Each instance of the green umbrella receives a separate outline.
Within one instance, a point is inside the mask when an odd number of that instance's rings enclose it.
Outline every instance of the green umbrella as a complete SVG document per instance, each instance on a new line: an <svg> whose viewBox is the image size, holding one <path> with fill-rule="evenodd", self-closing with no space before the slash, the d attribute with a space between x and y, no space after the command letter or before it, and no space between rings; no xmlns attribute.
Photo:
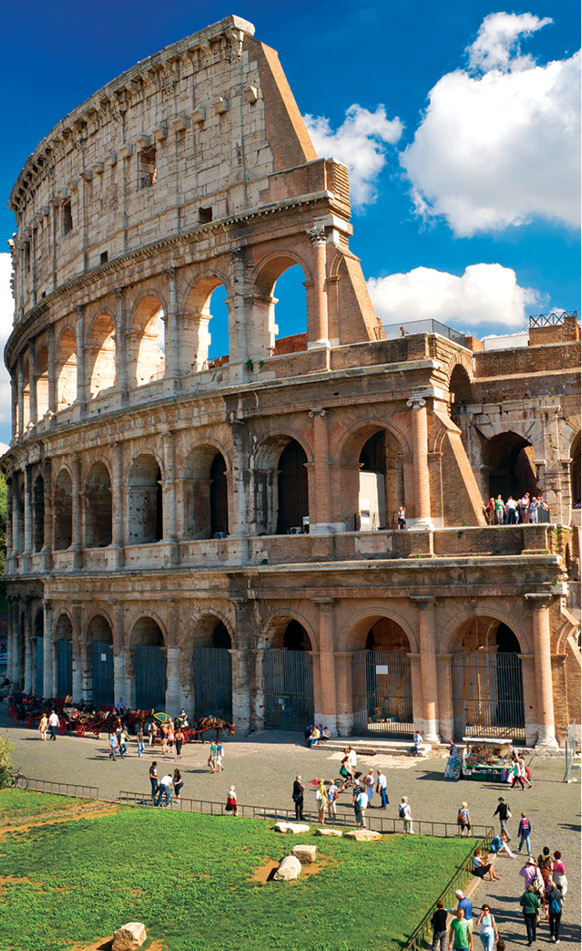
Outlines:
<svg viewBox="0 0 582 951"><path fill-rule="evenodd" d="M169 715L164 712L154 713L154 718L158 721L162 723L167 722L172 719Z"/></svg>

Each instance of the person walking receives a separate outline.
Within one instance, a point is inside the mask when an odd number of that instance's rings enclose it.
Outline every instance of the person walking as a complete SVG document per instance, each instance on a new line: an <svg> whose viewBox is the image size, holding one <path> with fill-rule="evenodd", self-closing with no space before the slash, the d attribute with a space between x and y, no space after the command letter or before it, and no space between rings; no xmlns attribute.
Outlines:
<svg viewBox="0 0 582 951"><path fill-rule="evenodd" d="M368 807L371 806L374 793L375 782L374 777L374 773L373 768L370 768L363 781L366 788L367 795L368 801Z"/></svg>
<svg viewBox="0 0 582 951"><path fill-rule="evenodd" d="M336 801L339 796L339 791L337 786L333 780L332 781L326 791L328 819L334 825L337 813L336 810Z"/></svg>
<svg viewBox="0 0 582 951"><path fill-rule="evenodd" d="M433 934L432 951L445 951L447 932L446 924L447 920L447 913L444 908L443 901L439 899L437 902L436 908L431 919L431 926L433 929Z"/></svg>
<svg viewBox="0 0 582 951"><path fill-rule="evenodd" d="M168 753L168 723L164 722L161 726L161 732L162 746L161 751L164 756Z"/></svg>
<svg viewBox="0 0 582 951"><path fill-rule="evenodd" d="M471 922L466 920L463 908L458 908L455 917L451 923L449 930L449 940L448 947L449 951L473 951L473 936Z"/></svg>
<svg viewBox="0 0 582 951"><path fill-rule="evenodd" d="M157 761L153 761L149 769L149 777L151 785L152 804L155 806L156 802L157 793L159 785L159 778L157 770Z"/></svg>
<svg viewBox="0 0 582 951"><path fill-rule="evenodd" d="M360 828L366 828L366 819L365 817L368 804L368 796L364 787L358 783L357 783L354 789L353 804L356 817L357 823Z"/></svg>
<svg viewBox="0 0 582 951"><path fill-rule="evenodd" d="M473 905L471 899L464 896L464 892L460 889L455 890L455 896L457 900L457 907L454 911L450 909L447 910L452 914L456 914L458 910L462 909L464 913L464 917L467 922L470 922L472 927Z"/></svg>
<svg viewBox="0 0 582 951"><path fill-rule="evenodd" d="M222 763L223 757L223 747L221 743L217 742L215 762L217 772L220 772L224 770L223 761Z"/></svg>
<svg viewBox="0 0 582 951"><path fill-rule="evenodd" d="M118 751L118 742L116 733L114 731L109 734L109 740L108 744L109 752L109 758L116 762L116 755Z"/></svg>
<svg viewBox="0 0 582 951"><path fill-rule="evenodd" d="M527 788L532 788L531 776L531 772L525 761L523 754L518 756L519 767L520 769L520 775Z"/></svg>
<svg viewBox="0 0 582 951"><path fill-rule="evenodd" d="M519 845L517 849L517 853L521 853L524 843L526 846L528 855L532 856L530 842L530 837L532 829L530 821L525 812L521 812L521 818L518 829L518 835L520 838Z"/></svg>
<svg viewBox="0 0 582 951"><path fill-rule="evenodd" d="M144 751L144 741L143 726L139 723L136 735L137 743L137 747L138 757L141 757Z"/></svg>
<svg viewBox="0 0 582 951"><path fill-rule="evenodd" d="M398 510L397 516L397 520L398 530L406 530L406 510L404 506L400 506Z"/></svg>
<svg viewBox="0 0 582 951"><path fill-rule="evenodd" d="M184 735L182 730L180 726L178 726L175 735L175 743L176 755L177 759L181 759L182 757L181 753L184 740Z"/></svg>
<svg viewBox="0 0 582 951"><path fill-rule="evenodd" d="M127 752L127 745L128 735L125 729L122 729L119 734L118 739L119 753L122 760Z"/></svg>
<svg viewBox="0 0 582 951"><path fill-rule="evenodd" d="M553 879L555 883L560 889L562 895L565 899L567 893L568 883L565 868L560 851L555 851L554 856Z"/></svg>
<svg viewBox="0 0 582 951"><path fill-rule="evenodd" d="M39 727L40 737L42 741L46 741L46 737L48 729L48 720L47 716L45 712L43 712L40 720Z"/></svg>
<svg viewBox="0 0 582 951"><path fill-rule="evenodd" d="M521 771L519 761L517 757L515 757L512 762L512 767L513 776L511 788L513 789L517 786L521 786L522 791L525 791L524 781L521 775Z"/></svg>
<svg viewBox="0 0 582 951"><path fill-rule="evenodd" d="M297 775L293 784L292 797L295 807L295 815L296 821L303 821L304 795L304 786L301 775Z"/></svg>
<svg viewBox="0 0 582 951"><path fill-rule="evenodd" d="M327 799L324 779L321 778L316 788L315 795L316 806L318 810L318 820L320 825L325 825L325 816Z"/></svg>
<svg viewBox="0 0 582 951"><path fill-rule="evenodd" d="M171 756L174 752L174 747L175 737L173 721L171 719L168 724L167 739L168 752Z"/></svg>
<svg viewBox="0 0 582 951"><path fill-rule="evenodd" d="M59 718L54 709L52 709L50 714L48 718L48 724L50 733L50 737L52 741L56 741L56 734L59 724Z"/></svg>
<svg viewBox="0 0 582 951"><path fill-rule="evenodd" d="M528 947L537 939L537 931L536 927L538 910L540 909L540 901L535 893L532 885L529 885L519 901L522 908L524 920L526 928Z"/></svg>
<svg viewBox="0 0 582 951"><path fill-rule="evenodd" d="M181 775L180 770L176 768L173 775L173 783L175 799L180 803L180 792L184 785Z"/></svg>
<svg viewBox="0 0 582 951"><path fill-rule="evenodd" d="M380 809L385 810L389 801L387 793L387 780L385 775L381 769L377 769L377 776L376 791L380 794L381 804Z"/></svg>
<svg viewBox="0 0 582 951"><path fill-rule="evenodd" d="M403 826L404 834L413 834L413 819L411 813L411 809L408 798L407 796L403 796L398 808L399 816L403 821Z"/></svg>
<svg viewBox="0 0 582 951"><path fill-rule="evenodd" d="M457 821L460 831L461 838L466 830L466 836L468 839L471 828L471 820L469 812L468 803L463 801L458 811Z"/></svg>
<svg viewBox="0 0 582 951"><path fill-rule="evenodd" d="M208 765L212 773L216 773L216 761L217 745L215 741L212 741L210 745L209 757L208 761Z"/></svg>
<svg viewBox="0 0 582 951"><path fill-rule="evenodd" d="M498 939L498 932L494 916L491 913L490 907L485 903L481 908L481 912L476 921L476 925L480 930L480 937L484 951L493 951L494 944Z"/></svg>
<svg viewBox="0 0 582 951"><path fill-rule="evenodd" d="M507 837L507 841L511 842L511 837L507 828L507 822L508 818L511 818L511 813L504 797L499 797L498 801L498 805L492 817L499 816L500 828L501 833L505 833Z"/></svg>
<svg viewBox="0 0 582 951"><path fill-rule="evenodd" d="M554 884L551 889L546 895L546 905L549 919L550 939L552 943L560 943L560 929L562 909L565 899L558 886Z"/></svg>
<svg viewBox="0 0 582 951"><path fill-rule="evenodd" d="M226 810L233 813L231 814L235 817L237 817L237 810L238 808L236 791L234 785L231 785L227 795Z"/></svg>

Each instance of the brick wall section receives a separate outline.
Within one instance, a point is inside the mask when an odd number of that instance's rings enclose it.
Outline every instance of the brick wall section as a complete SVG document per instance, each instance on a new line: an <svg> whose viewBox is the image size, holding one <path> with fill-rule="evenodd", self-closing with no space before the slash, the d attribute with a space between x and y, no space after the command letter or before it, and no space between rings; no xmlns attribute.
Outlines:
<svg viewBox="0 0 582 951"><path fill-rule="evenodd" d="M443 487L443 508L445 525L457 525L465 522L470 525L484 525L485 521L479 489L462 443L460 433L448 431L442 444L443 460L442 458L443 470L446 474L446 483Z"/></svg>
<svg viewBox="0 0 582 951"><path fill-rule="evenodd" d="M519 348L515 350L475 353L474 357L476 378L518 375L556 370L579 369L580 365L581 351L579 342L573 342L566 344L560 344L523 348Z"/></svg>

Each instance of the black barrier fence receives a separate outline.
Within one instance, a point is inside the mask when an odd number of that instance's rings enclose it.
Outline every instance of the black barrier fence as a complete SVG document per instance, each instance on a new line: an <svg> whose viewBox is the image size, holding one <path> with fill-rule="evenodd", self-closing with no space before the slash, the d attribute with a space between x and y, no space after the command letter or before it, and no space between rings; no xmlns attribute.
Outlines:
<svg viewBox="0 0 582 951"><path fill-rule="evenodd" d="M98 787L79 784L75 784L28 778L28 790L36 792L49 793L59 795L85 799L100 799Z"/></svg>

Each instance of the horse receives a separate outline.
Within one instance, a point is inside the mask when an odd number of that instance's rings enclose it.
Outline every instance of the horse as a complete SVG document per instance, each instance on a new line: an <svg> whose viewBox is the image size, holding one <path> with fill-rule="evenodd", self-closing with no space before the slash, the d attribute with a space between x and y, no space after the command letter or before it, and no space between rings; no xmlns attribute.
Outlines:
<svg viewBox="0 0 582 951"><path fill-rule="evenodd" d="M212 716L207 716L198 720L196 733L199 733L202 743L204 744L204 731L210 729L216 729L216 741L218 742L221 731L229 732L231 736L235 734L235 726L222 719Z"/></svg>

